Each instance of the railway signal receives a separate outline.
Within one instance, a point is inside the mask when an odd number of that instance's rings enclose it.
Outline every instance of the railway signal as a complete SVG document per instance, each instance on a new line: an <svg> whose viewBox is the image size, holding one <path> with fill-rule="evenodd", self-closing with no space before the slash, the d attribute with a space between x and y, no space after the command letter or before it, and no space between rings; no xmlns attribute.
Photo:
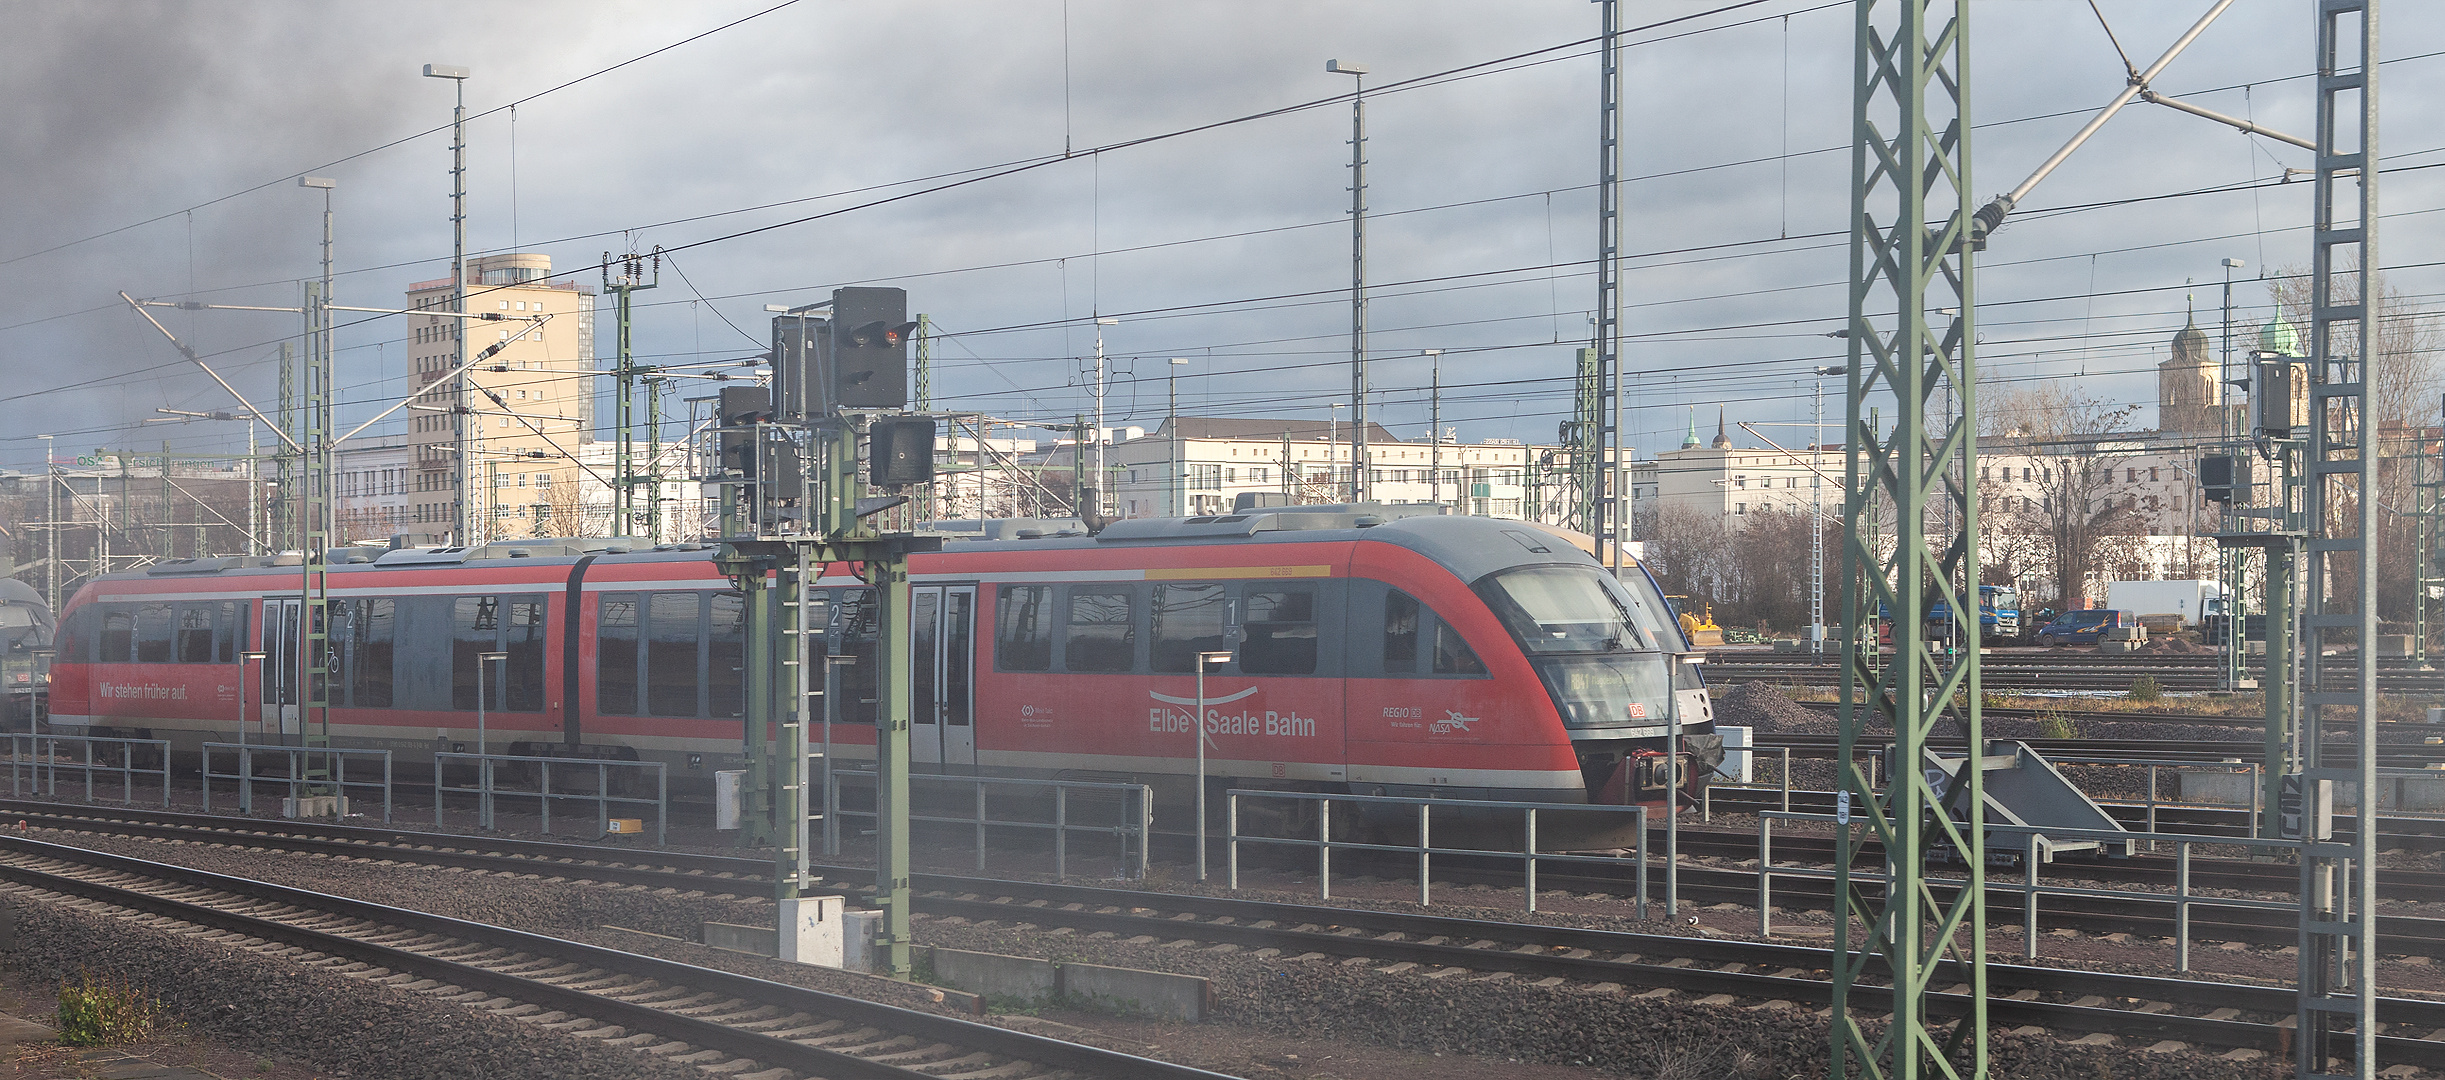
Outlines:
<svg viewBox="0 0 2445 1080"><path fill-rule="evenodd" d="M845 287L834 290L827 387L832 404L846 408L905 408L908 403L908 338L917 325L907 318L907 297L905 289L882 287Z"/></svg>
<svg viewBox="0 0 2445 1080"><path fill-rule="evenodd" d="M934 477L934 459L937 431L936 421L929 417L898 417L875 419L870 428L869 484L892 490L912 485L931 483Z"/></svg>
<svg viewBox="0 0 2445 1080"><path fill-rule="evenodd" d="M2210 501L2230 504L2234 499L2236 460L2232 454L2204 455L2198 460L2197 471L2203 498Z"/></svg>
<svg viewBox="0 0 2445 1080"><path fill-rule="evenodd" d="M884 286L834 289L830 303L785 310L772 322L772 388L725 388L721 394L720 469L745 481L740 500L754 508L748 521L731 520L717 562L744 595L747 607L746 680L750 687L742 749L748 772L742 789L741 844L773 843L782 956L794 959L803 926L800 890L809 884L807 856L815 761L806 732L815 721L811 681L802 675L822 663L820 629L807 623L807 591L826 565L852 564L877 591L880 610L876 792L877 904L885 913L878 945L881 969L902 977L910 973L908 779L912 695L910 553L939 546L936 540L879 531L874 514L907 501L862 499L869 484L891 490L932 481L936 426L932 418L891 415L909 402L909 322L906 290ZM858 466L861 428L868 434L872 454L863 477Z"/></svg>

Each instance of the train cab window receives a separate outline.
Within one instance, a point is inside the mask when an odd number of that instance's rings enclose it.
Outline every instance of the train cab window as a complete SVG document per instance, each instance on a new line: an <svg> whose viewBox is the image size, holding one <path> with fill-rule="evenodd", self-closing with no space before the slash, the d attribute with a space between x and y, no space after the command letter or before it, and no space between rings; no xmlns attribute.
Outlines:
<svg viewBox="0 0 2445 1080"><path fill-rule="evenodd" d="M1006 671L1048 671L1052 668L1053 612L1051 585L1004 585L997 588L995 653L998 669Z"/></svg>
<svg viewBox="0 0 2445 1080"><path fill-rule="evenodd" d="M1459 675L1480 676L1488 674L1486 667L1458 632L1439 618L1435 620L1435 631L1433 657L1433 673L1440 675Z"/></svg>
<svg viewBox="0 0 2445 1080"><path fill-rule="evenodd" d="M1388 590L1386 594L1382 649L1383 669L1386 674L1414 674L1418 669L1418 654L1420 604L1416 599L1399 590Z"/></svg>
<svg viewBox="0 0 2445 1080"><path fill-rule="evenodd" d="M212 662L212 646L214 634L214 613L212 605L205 603L183 603L177 606L174 644L176 661L180 663L199 664Z"/></svg>
<svg viewBox="0 0 2445 1080"><path fill-rule="evenodd" d="M715 718L744 718L745 606L743 596L733 592L717 592L710 595L710 630L708 645L706 684L710 715Z"/></svg>
<svg viewBox="0 0 2445 1080"><path fill-rule="evenodd" d="M397 633L396 600L385 598L352 601L347 622L346 671L350 705L357 708L390 708L394 702L394 662Z"/></svg>
<svg viewBox="0 0 2445 1080"><path fill-rule="evenodd" d="M173 605L165 603L138 605L136 616L136 660L140 662L169 662L174 659L173 644Z"/></svg>
<svg viewBox="0 0 2445 1080"><path fill-rule="evenodd" d="M1243 674L1310 675L1316 672L1318 653L1315 593L1311 588L1259 591L1251 589L1246 598L1245 640L1240 647L1239 665Z"/></svg>
<svg viewBox="0 0 2445 1080"><path fill-rule="evenodd" d="M648 634L645 659L646 711L649 715L693 717L700 715L698 674L701 655L702 609L700 594L693 592L652 593L648 606Z"/></svg>
<svg viewBox="0 0 2445 1080"><path fill-rule="evenodd" d="M59 624L59 636L56 642L58 661L94 663L95 627L100 615L100 605L88 604L71 611Z"/></svg>
<svg viewBox="0 0 2445 1080"><path fill-rule="evenodd" d="M614 598L606 595L599 601L596 633L597 663L596 712L605 715L636 715L638 711L639 665L639 599L632 597Z"/></svg>
<svg viewBox="0 0 2445 1080"><path fill-rule="evenodd" d="M1135 652L1133 589L1126 586L1109 587L1072 587L1068 599L1068 624L1065 645L1065 669L1074 672L1127 672L1134 668Z"/></svg>
<svg viewBox="0 0 2445 1080"><path fill-rule="evenodd" d="M1150 642L1151 667L1157 673L1194 673L1198 653L1208 651L1225 651L1231 647L1225 628L1226 588L1219 584L1167 584L1154 585Z"/></svg>

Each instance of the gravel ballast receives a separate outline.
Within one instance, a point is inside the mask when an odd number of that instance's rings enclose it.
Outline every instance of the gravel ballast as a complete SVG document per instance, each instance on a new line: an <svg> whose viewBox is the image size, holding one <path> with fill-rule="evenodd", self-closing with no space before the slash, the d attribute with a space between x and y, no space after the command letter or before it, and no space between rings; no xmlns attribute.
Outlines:
<svg viewBox="0 0 2445 1080"><path fill-rule="evenodd" d="M54 984L83 970L124 980L157 996L167 1016L192 1029L355 1080L499 1080L510 1077L622 1080L701 1080L704 1074L692 1068L480 1013L429 998L135 922L49 903L18 903L18 950L6 956L8 966L37 984Z"/></svg>
<svg viewBox="0 0 2445 1080"><path fill-rule="evenodd" d="M1641 990L1461 974L1434 980L1417 970L1387 974L1337 959L1295 961L1194 946L1175 947L1063 932L921 918L916 927L922 943L1197 974L1216 980L1217 1022L1178 1032L1177 1042L1132 1030L1144 1043L1114 1047L1237 1072L1253 1048L1307 1042L1363 1048L1582 1067L1622 1076L1773 1080L1823 1071L1826 1022L1809 1009L1701 1004L1686 996L1643 997ZM896 1004L926 1006L926 989L604 930L605 924L692 939L701 920L768 923L769 902L569 881L105 836L51 834L48 839L546 933ZM387 1002L401 997L479 1028L466 1044L488 1054L495 1025L523 1044L536 1034L505 1021L324 973L304 972L245 954L229 961L259 969L233 977L116 930L136 955L101 949L108 962L133 964L132 978L179 979L183 994L206 995L200 1028L352 1076L453 1076L418 1059L441 1054L425 1031L458 1033ZM2211 1077L2256 1080L2285 1072L2266 1062L2227 1062L2199 1052L2145 1054L2139 1046L2074 1046L2059 1038L2018 1036L1994 1033L1996 1074L2049 1080L2181 1080ZM485 1076L662 1076L667 1063L639 1059L629 1073L565 1063L546 1047L535 1060L486 1071ZM238 1010L308 1029L292 1047L239 1018L215 1018L209 1006L224 997L266 1003ZM297 1011L268 996L290 984L340 1003ZM35 973L49 979L83 961L106 971L81 948L63 948ZM1096 1014L1065 1015L1086 1042L1106 1041ZM1262 1075L1380 1078L1383 1072L1285 1069ZM406 1035L348 1026L370 1018L405 1019ZM394 1052L419 1066L409 1071L379 1071ZM582 867L537 866L541 873L582 876ZM337 1047L323 1046L322 1029L347 1033ZM1438 914L1505 915L1438 907ZM737 882L739 890L761 891L763 882ZM175 1005L182 1016L196 1006L183 998ZM93 939L94 927L63 930ZM1112 1034L1129 1029L1115 1017Z"/></svg>

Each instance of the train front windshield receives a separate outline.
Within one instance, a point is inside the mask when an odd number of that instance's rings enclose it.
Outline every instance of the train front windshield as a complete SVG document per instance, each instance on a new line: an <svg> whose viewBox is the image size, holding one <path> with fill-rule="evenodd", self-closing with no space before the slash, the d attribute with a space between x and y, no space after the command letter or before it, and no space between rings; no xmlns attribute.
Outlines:
<svg viewBox="0 0 2445 1080"><path fill-rule="evenodd" d="M1660 603L1647 603L1596 566L1526 567L1489 575L1474 588L1501 617L1539 674L1568 728L1650 727L1665 722L1672 706L1673 668L1666 650L1679 644L1673 628L1660 614Z"/></svg>

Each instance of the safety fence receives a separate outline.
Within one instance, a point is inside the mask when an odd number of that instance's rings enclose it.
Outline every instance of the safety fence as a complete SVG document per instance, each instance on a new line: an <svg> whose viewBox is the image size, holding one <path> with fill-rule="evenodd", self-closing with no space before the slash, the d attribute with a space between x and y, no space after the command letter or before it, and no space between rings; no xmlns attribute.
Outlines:
<svg viewBox="0 0 2445 1080"><path fill-rule="evenodd" d="M1150 788L1144 784L911 773L912 823L964 826L972 831L976 870L985 871L989 832L996 830L1051 834L1057 881L1066 881L1068 840L1072 833L1113 837L1117 842L1116 858L1125 878L1142 879L1146 874L1152 817ZM840 797L841 781L859 781L871 791L877 774L869 769L834 768L823 800L827 821L849 817L875 818L874 809L844 809ZM949 797L922 798L929 791L961 795L957 802L969 812L957 816L935 811L953 801ZM1073 820L1073 810L1085 813L1085 820ZM837 854L837 839L826 854ZM992 800L988 793L1002 793L1001 800Z"/></svg>
<svg viewBox="0 0 2445 1080"><path fill-rule="evenodd" d="M301 798L328 793L346 797L352 788L379 791L384 825L391 823L393 808L393 762L391 750L379 749L291 746L280 744L209 742L201 744L201 781L203 809L212 810L214 780L233 782L240 813L253 813L253 792L259 783L283 787L292 813ZM347 769L351 760L379 764L379 779L350 779ZM215 755L225 755L236 771L215 771ZM257 763L268 760L278 766L268 770Z"/></svg>
<svg viewBox="0 0 2445 1080"><path fill-rule="evenodd" d="M2158 832L2157 810L2161 807L2210 807L2222 809L2234 808L2237 804L2221 799L2195 798L2188 783L2177 783L2180 793L2170 798L2162 794L2161 769L2215 770L2232 775L2247 774L2250 811L2250 836L2258 837L2263 800L2263 768L2259 764L2222 760L2171 760L2160 758L2097 756L2058 753L2047 757L2048 762L2058 767L2146 767L2143 832ZM2200 774L2194 773L2176 775L2182 778Z"/></svg>
<svg viewBox="0 0 2445 1080"><path fill-rule="evenodd" d="M2020 892L2024 959L2038 959L2040 902L2043 897L2091 897L2165 905L2173 911L2177 971L2190 970L2191 920L2193 908L2299 912L2299 901L2197 895L2190 884L2193 847L2243 847L2260 856L2278 858L2298 856L2301 841L2179 833L2133 832L2002 825L1989 825L1986 855L2009 851L2022 859L2019 881L2007 881L1990 874L1985 883L1991 899L1998 890ZM2048 884L2039 880L2041 838L2052 841L2083 840L2169 844L2174 848L2175 877L2171 891ZM1839 823L1833 815L1771 812L1759 814L1758 914L1760 936L1772 934L1773 886L1777 878L1834 881L1836 870L1821 866L1779 866L1774 862L1772 843L1774 821L1813 822L1854 830L1865 828L1865 822ZM1891 879L1882 870L1854 870L1853 882L1882 882L1889 890ZM1929 876L1929 885L1945 893L1959 889L1968 879Z"/></svg>
<svg viewBox="0 0 2445 1080"><path fill-rule="evenodd" d="M123 790L118 802L133 804L135 779L139 776L160 784L162 807L170 806L169 740L20 733L8 733L8 763L13 797L25 797L30 789L37 796L57 799L59 772L82 775L85 802L96 802L96 777L118 776Z"/></svg>
<svg viewBox="0 0 2445 1080"><path fill-rule="evenodd" d="M1228 887L1237 891L1241 843L1315 849L1317 853L1319 898L1331 899L1332 856L1336 850L1399 853L1415 856L1419 905L1431 905L1432 859L1439 856L1518 860L1522 863L1525 910L1536 911L1538 865L1545 863L1608 866L1633 870L1638 918L1646 918L1648 902L1647 807L1442 799L1234 789L1226 792ZM1633 853L1625 856L1540 852L1538 830L1540 814L1595 814L1629 818L1636 839ZM1432 813L1438 809L1480 817L1492 811L1522 811L1518 848L1439 847L1432 843ZM1316 803L1315 837L1246 835L1241 830L1241 800ZM1407 844L1333 838L1334 806L1344 804L1362 813L1371 808L1394 811L1404 825L1414 822L1417 841Z"/></svg>
<svg viewBox="0 0 2445 1080"><path fill-rule="evenodd" d="M667 765L662 762L566 758L453 752L434 753L435 824L443 823L445 794L472 795L477 801L480 828L496 829L494 802L498 799L536 800L542 833L552 833L552 807L555 802L589 803L595 807L597 835L609 833L613 806L653 809L657 844L666 842L669 811ZM450 786L445 771L453 762L472 765L476 780L471 786ZM613 794L616 786L652 786L653 796ZM591 790L581 789L591 779Z"/></svg>

